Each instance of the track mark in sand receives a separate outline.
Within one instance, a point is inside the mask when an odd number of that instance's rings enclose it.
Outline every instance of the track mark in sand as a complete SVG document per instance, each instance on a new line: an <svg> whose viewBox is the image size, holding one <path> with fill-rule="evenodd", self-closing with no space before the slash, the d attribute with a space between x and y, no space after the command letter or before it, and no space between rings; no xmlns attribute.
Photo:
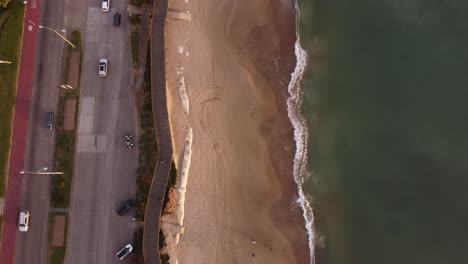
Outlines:
<svg viewBox="0 0 468 264"><path fill-rule="evenodd" d="M221 143L219 143L215 141L214 141L213 145L213 149L217 152L219 153L219 152L223 151L223 149L220 144Z"/></svg>
<svg viewBox="0 0 468 264"><path fill-rule="evenodd" d="M207 133L214 138L215 132L212 126L210 125L215 117L216 112L208 110L212 104L218 102L222 104L224 100L218 95L214 95L206 99L199 103L200 104L201 114L200 125L202 129L202 133L203 132Z"/></svg>

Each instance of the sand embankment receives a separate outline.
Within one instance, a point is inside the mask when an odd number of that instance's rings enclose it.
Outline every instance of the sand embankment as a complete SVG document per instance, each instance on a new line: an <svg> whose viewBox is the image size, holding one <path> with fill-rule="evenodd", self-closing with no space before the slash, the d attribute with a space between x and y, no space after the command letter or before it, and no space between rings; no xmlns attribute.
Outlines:
<svg viewBox="0 0 468 264"><path fill-rule="evenodd" d="M309 263L306 231L299 207L294 205L293 195L296 189L292 174L292 164L295 145L293 141L292 128L286 112L287 84L295 63L293 46L295 35L293 1L233 0L176 0L168 2L171 10L190 11L191 22L170 19L166 28L168 103L176 162L180 161L184 151L185 126L190 126L193 130L192 157L185 198L185 231L176 250L179 263L302 263ZM190 113L184 108L179 91L181 77L184 77L185 91L190 102Z"/></svg>

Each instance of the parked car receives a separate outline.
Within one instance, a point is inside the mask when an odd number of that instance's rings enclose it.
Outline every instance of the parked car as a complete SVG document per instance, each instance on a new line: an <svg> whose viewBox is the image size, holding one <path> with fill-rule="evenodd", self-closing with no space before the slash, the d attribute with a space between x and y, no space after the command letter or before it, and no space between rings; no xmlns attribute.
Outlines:
<svg viewBox="0 0 468 264"><path fill-rule="evenodd" d="M54 113L50 112L46 112L44 118L44 128L50 131L52 131L54 126Z"/></svg>
<svg viewBox="0 0 468 264"><path fill-rule="evenodd" d="M108 60L104 58L102 58L101 60L100 58L99 65L99 76L103 77L107 76L108 62Z"/></svg>
<svg viewBox="0 0 468 264"><path fill-rule="evenodd" d="M121 14L118 12L117 11L114 15L113 20L113 25L117 27L119 27L121 23Z"/></svg>
<svg viewBox="0 0 468 264"><path fill-rule="evenodd" d="M118 260L122 260L132 252L133 248L131 244L128 244L126 245L116 253L116 256Z"/></svg>
<svg viewBox="0 0 468 264"><path fill-rule="evenodd" d="M123 204L121 204L117 210L117 214L121 216L125 214L131 209L135 206L135 202L131 199L127 199Z"/></svg>
<svg viewBox="0 0 468 264"><path fill-rule="evenodd" d="M109 11L110 5L110 0L102 0L102 11L105 12Z"/></svg>
<svg viewBox="0 0 468 264"><path fill-rule="evenodd" d="M27 232L29 228L29 223L30 215L29 211L25 210L21 210L19 213L18 222L19 231L22 232Z"/></svg>

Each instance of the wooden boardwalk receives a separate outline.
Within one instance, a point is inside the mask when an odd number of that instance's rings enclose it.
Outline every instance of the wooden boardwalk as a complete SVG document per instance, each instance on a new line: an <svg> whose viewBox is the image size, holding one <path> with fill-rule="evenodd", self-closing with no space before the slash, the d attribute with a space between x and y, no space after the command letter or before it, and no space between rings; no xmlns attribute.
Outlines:
<svg viewBox="0 0 468 264"><path fill-rule="evenodd" d="M153 10L151 32L151 78L152 102L154 121L159 152L157 163L155 168L144 219L143 250L144 259L146 264L160 264L159 247L159 235L161 211L172 159L172 147L171 134L168 117L166 97L165 60L165 50L164 31L167 13L167 0L159 0L154 3Z"/></svg>

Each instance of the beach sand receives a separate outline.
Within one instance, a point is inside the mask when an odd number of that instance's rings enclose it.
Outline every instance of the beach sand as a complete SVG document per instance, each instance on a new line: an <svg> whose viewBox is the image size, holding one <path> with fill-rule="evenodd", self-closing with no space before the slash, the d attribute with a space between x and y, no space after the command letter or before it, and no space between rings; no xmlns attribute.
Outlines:
<svg viewBox="0 0 468 264"><path fill-rule="evenodd" d="M180 263L309 263L309 253L302 212L294 200L296 189L292 174L293 157L295 149L292 127L286 113L287 84L295 63L294 53L295 29L294 7L292 0L203 0L169 0L169 10L190 11L191 22L169 19L166 27L168 104L176 162L180 165L183 148L184 127L188 125L193 129L192 157L188 180L185 205L185 231L171 258L176 257ZM183 112L176 85L182 75L185 79L186 89L190 103L189 114Z"/></svg>

